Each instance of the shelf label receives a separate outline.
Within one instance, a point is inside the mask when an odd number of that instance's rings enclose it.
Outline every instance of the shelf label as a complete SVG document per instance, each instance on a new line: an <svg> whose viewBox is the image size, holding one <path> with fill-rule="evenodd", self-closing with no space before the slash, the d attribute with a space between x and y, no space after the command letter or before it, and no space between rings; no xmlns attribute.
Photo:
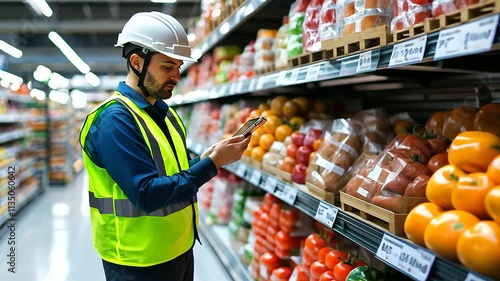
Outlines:
<svg viewBox="0 0 500 281"><path fill-rule="evenodd" d="M291 75L289 81L290 83L294 83L297 82L298 78L298 77L300 70L299 68L295 68L293 69L292 70Z"/></svg>
<svg viewBox="0 0 500 281"><path fill-rule="evenodd" d="M263 80L262 77L259 77L257 82L256 89L257 90L258 90L262 89L265 82L264 78Z"/></svg>
<svg viewBox="0 0 500 281"><path fill-rule="evenodd" d="M264 190L270 193L274 193L278 182L278 179L272 176L268 176L264 186Z"/></svg>
<svg viewBox="0 0 500 281"><path fill-rule="evenodd" d="M472 273L469 273L466 278L465 281L486 281L486 279L481 278Z"/></svg>
<svg viewBox="0 0 500 281"><path fill-rule="evenodd" d="M436 256L425 250L416 248L400 240L391 234L385 233L380 244L376 254L376 257L395 267L408 276L416 280L426 280L430 272Z"/></svg>
<svg viewBox="0 0 500 281"><path fill-rule="evenodd" d="M195 148L195 152L198 154L202 154L203 152L203 148L202 144L197 144Z"/></svg>
<svg viewBox="0 0 500 281"><path fill-rule="evenodd" d="M283 70L279 72L278 75L276 82L276 85L286 85L288 81L286 78L287 71L285 70Z"/></svg>
<svg viewBox="0 0 500 281"><path fill-rule="evenodd" d="M248 90L250 92L254 90L256 86L257 82L257 79L253 78L251 78L250 84Z"/></svg>
<svg viewBox="0 0 500 281"><path fill-rule="evenodd" d="M240 178L244 178L246 173L247 168L245 164L240 163L236 170L236 175L240 177Z"/></svg>
<svg viewBox="0 0 500 281"><path fill-rule="evenodd" d="M447 29L440 31L435 53L434 60L463 55L487 51L491 49L498 23L499 15L495 15L472 22L456 27Z"/></svg>
<svg viewBox="0 0 500 281"><path fill-rule="evenodd" d="M234 93L242 93L243 91L244 82L242 81L238 81L236 87L236 92Z"/></svg>
<svg viewBox="0 0 500 281"><path fill-rule="evenodd" d="M220 89L219 89L218 93L220 96L224 96L226 94L227 88L227 83L225 83L225 85L224 83Z"/></svg>
<svg viewBox="0 0 500 281"><path fill-rule="evenodd" d="M320 71L321 64L316 64L308 68L306 77L306 81L310 81L317 80L319 75Z"/></svg>
<svg viewBox="0 0 500 281"><path fill-rule="evenodd" d="M254 169L251 175L250 179L250 183L251 183L256 186L259 186L261 177L262 177L262 172L260 170L256 169Z"/></svg>
<svg viewBox="0 0 500 281"><path fill-rule="evenodd" d="M338 212L338 208L324 201L320 201L317 211L315 215L315 219L320 222L331 228L333 225L335 221Z"/></svg>
<svg viewBox="0 0 500 281"><path fill-rule="evenodd" d="M424 56L427 40L427 34L414 39L410 40L394 45L392 53L389 64L389 67L391 67L408 64L422 62Z"/></svg>
<svg viewBox="0 0 500 281"><path fill-rule="evenodd" d="M298 193L298 189L292 186L285 184L285 185L282 190L275 192L276 197L277 197L283 201L290 205L292 205L294 204Z"/></svg>
<svg viewBox="0 0 500 281"><path fill-rule="evenodd" d="M372 63L372 52L371 50L360 54L359 56L358 63L357 67L356 72L357 73L363 72L370 71Z"/></svg>

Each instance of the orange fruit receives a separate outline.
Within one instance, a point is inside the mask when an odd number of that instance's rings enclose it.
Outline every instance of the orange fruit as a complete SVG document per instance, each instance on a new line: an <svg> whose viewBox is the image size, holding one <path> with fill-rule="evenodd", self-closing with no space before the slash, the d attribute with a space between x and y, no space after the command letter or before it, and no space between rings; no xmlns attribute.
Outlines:
<svg viewBox="0 0 500 281"><path fill-rule="evenodd" d="M267 117L267 122L261 127L263 128L265 133L269 133L274 135L275 132L278 127L282 124L281 119L274 115L272 116Z"/></svg>
<svg viewBox="0 0 500 281"><path fill-rule="evenodd" d="M288 122L287 123L293 128L291 129L297 130L306 122L304 118L303 117L295 116L291 118L290 118Z"/></svg>
<svg viewBox="0 0 500 281"><path fill-rule="evenodd" d="M252 145L254 147L259 145L259 140L261 136L265 133L262 127L260 128L259 128L251 134L251 137L249 145Z"/></svg>
<svg viewBox="0 0 500 281"><path fill-rule="evenodd" d="M258 109L262 111L267 110L271 109L270 108L267 104L263 103L262 103L258 105Z"/></svg>
<svg viewBox="0 0 500 281"><path fill-rule="evenodd" d="M243 154L244 156L251 157L251 152L254 147L254 145L253 147L250 143L245 150Z"/></svg>
<svg viewBox="0 0 500 281"><path fill-rule="evenodd" d="M269 150L275 139L273 135L268 133L266 133L262 135L259 140L259 146L267 152Z"/></svg>
<svg viewBox="0 0 500 281"><path fill-rule="evenodd" d="M428 224L437 216L445 211L445 210L432 203L422 203L417 206L411 210L406 219L404 225L404 230L409 240L421 246L425 246L424 237L425 230Z"/></svg>
<svg viewBox="0 0 500 281"><path fill-rule="evenodd" d="M265 155L266 151L262 148L258 146L256 147L254 147L251 152L251 158L259 162L262 162L263 156Z"/></svg>
<svg viewBox="0 0 500 281"><path fill-rule="evenodd" d="M490 179L497 185L500 185L500 155L498 155L489 165L487 169L487 174Z"/></svg>
<svg viewBox="0 0 500 281"><path fill-rule="evenodd" d="M495 187L489 191L485 198L485 203L486 209L490 217L498 223L500 224L500 186Z"/></svg>
<svg viewBox="0 0 500 281"><path fill-rule="evenodd" d="M316 138L318 139L314 140L313 145L313 150L316 151L319 149L323 141L323 138Z"/></svg>
<svg viewBox="0 0 500 281"><path fill-rule="evenodd" d="M297 164L296 159L292 157L286 156L283 160L281 167L281 170L286 171L284 172L292 173L293 169Z"/></svg>
<svg viewBox="0 0 500 281"><path fill-rule="evenodd" d="M465 231L458 240L457 249L458 258L461 263L467 267L492 278L495 280L500 280L500 225L492 221L481 221Z"/></svg>
<svg viewBox="0 0 500 281"><path fill-rule="evenodd" d="M278 96L274 98L273 98L270 103L270 107L274 114L279 116L282 115L282 109L284 104L288 99L287 97L283 96Z"/></svg>
<svg viewBox="0 0 500 281"><path fill-rule="evenodd" d="M312 105L311 101L304 97L299 97L292 99L292 101L298 104L300 108L300 111L299 111L301 115L304 115L308 113L312 106Z"/></svg>
<svg viewBox="0 0 500 281"><path fill-rule="evenodd" d="M442 208L449 210L454 209L451 198L452 191L457 185L460 177L467 174L454 165L446 165L435 172L431 177L428 182L426 189L426 196L429 201L437 205Z"/></svg>
<svg viewBox="0 0 500 281"><path fill-rule="evenodd" d="M488 214L486 209L485 200L486 196L490 190L494 187L494 183L489 179L486 173L472 173L464 176L461 176L456 187L452 191L451 195L452 203L455 209L469 212L481 218L487 218Z"/></svg>
<svg viewBox="0 0 500 281"><path fill-rule="evenodd" d="M454 261L458 260L457 251L457 245L460 235L465 232L466 229L473 226L480 221L477 217L467 212L459 210L453 210L451 211L447 211L439 215L433 219L431 221L426 228L424 235L424 241L426 246L440 256L447 259Z"/></svg>
<svg viewBox="0 0 500 281"><path fill-rule="evenodd" d="M267 119L268 117L276 115L273 111L268 109L269 110L266 110L262 111L261 116L266 118Z"/></svg>
<svg viewBox="0 0 500 281"><path fill-rule="evenodd" d="M285 124L279 125L275 132L275 136L277 141L283 142L287 136L289 136L293 133L293 129L289 126Z"/></svg>
<svg viewBox="0 0 500 281"><path fill-rule="evenodd" d="M296 115L301 111L300 105L293 101L286 101L283 105L282 110L282 114L287 117L292 117Z"/></svg>
<svg viewBox="0 0 500 281"><path fill-rule="evenodd" d="M264 111L260 109L255 109L251 111L247 119L251 118L255 118L261 116L262 112Z"/></svg>

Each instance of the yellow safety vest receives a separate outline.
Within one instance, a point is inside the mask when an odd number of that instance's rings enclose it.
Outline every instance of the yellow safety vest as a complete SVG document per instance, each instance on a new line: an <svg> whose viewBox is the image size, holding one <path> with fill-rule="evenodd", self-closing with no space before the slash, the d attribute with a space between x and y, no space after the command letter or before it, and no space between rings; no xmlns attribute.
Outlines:
<svg viewBox="0 0 500 281"><path fill-rule="evenodd" d="M186 252L193 246L198 222L198 208L196 196L188 201L175 204L147 214L134 206L106 170L96 165L84 151L83 159L89 178L89 197L94 247L103 259L109 262L122 265L143 267L159 264L173 259ZM98 106L88 114L80 132L80 144L84 148L86 137L92 124L102 110L111 104L118 102L122 104L130 111L136 122L149 149L157 167L159 176L170 176L189 168L189 164L184 142L186 131L176 112L170 107L171 116L165 119L174 147L170 145L169 140L151 117L128 98L116 91L112 96Z"/></svg>

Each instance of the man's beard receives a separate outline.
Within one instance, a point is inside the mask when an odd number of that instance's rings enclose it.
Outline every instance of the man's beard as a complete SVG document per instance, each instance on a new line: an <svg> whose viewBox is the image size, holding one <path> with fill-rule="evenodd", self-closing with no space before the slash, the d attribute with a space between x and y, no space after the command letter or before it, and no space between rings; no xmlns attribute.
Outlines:
<svg viewBox="0 0 500 281"><path fill-rule="evenodd" d="M150 96L156 99L169 99L172 95L172 90L166 89L167 86L175 86L176 84L175 82L171 80L163 84L158 83L154 78L153 76L149 74L149 71L147 71L145 77L144 82L144 86L148 92Z"/></svg>

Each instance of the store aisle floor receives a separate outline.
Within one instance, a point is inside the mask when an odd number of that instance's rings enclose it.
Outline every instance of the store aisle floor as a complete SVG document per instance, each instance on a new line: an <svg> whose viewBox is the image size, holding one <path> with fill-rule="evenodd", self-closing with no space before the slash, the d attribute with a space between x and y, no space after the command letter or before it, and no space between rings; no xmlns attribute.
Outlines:
<svg viewBox="0 0 500 281"><path fill-rule="evenodd" d="M4 225L2 229L0 240L0 280L19 281L104 281L104 274L102 270L101 260L95 251L92 245L86 185L87 178L86 173L81 173L72 183L65 187L58 187L50 188L22 211L15 225L15 252L15 274L8 271L11 266L7 263L12 245L8 244ZM227 281L231 280L220 262L208 244L204 243L201 247L198 243L195 247L195 281Z"/></svg>

